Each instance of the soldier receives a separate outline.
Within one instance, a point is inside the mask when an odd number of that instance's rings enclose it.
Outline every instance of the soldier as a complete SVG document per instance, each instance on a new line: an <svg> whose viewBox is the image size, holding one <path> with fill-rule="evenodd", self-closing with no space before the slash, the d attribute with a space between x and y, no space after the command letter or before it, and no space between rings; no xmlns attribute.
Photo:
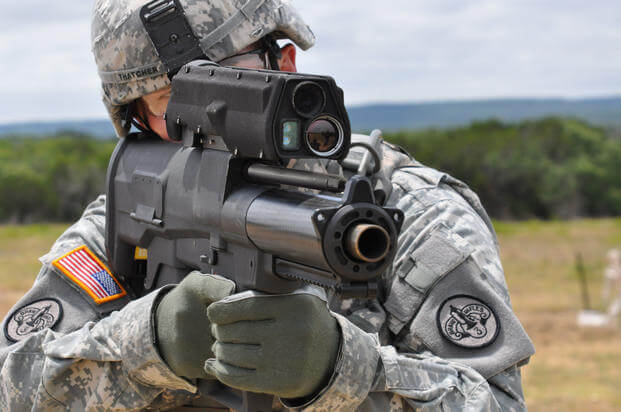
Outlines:
<svg viewBox="0 0 621 412"><path fill-rule="evenodd" d="M2 324L4 336L0 336L0 409L5 410L130 410L201 407L205 410L222 410L222 406L197 392L198 380L217 380L234 389L275 394L274 409L394 411L422 409L455 410L525 410L520 370L535 350L512 310L492 225L475 194L463 183L439 171L423 166L395 147L383 143L383 166L378 178L387 179L391 189L387 204L402 209L406 218L399 241L397 260L382 278L379 297L373 300L331 298L329 305L313 294L261 296L233 295L235 284L221 277L191 273L179 284L141 294L107 268L104 242L105 196L98 197L40 260L44 264L31 290L16 304ZM145 0L95 0L91 42L102 81L103 99L119 137L126 137L132 118L139 127L167 139L163 118L169 94L170 74L138 14ZM295 49L292 44L279 49L274 39L289 38L304 50L314 45L314 35L286 0L181 0L154 4L153 10L165 11L168 3L181 7L202 54L209 59L230 66L295 70Z"/></svg>

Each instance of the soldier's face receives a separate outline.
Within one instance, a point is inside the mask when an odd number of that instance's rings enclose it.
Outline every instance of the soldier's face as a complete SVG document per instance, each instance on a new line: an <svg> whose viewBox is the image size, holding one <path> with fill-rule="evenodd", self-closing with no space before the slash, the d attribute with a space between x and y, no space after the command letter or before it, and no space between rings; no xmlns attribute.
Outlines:
<svg viewBox="0 0 621 412"><path fill-rule="evenodd" d="M137 110L140 118L148 123L149 128L163 139L166 140L171 140L167 132L164 117L171 93L171 85L164 88L144 96L137 101Z"/></svg>
<svg viewBox="0 0 621 412"><path fill-rule="evenodd" d="M163 139L170 141L166 128L166 124L164 117L171 93L171 86L166 87L146 95L137 101L137 110L140 117L138 121L142 123L141 119L148 123L149 128ZM253 69L262 69L266 68L266 57L258 54L241 54L256 49L258 45L251 45L241 51L239 56L225 59L219 63L224 66L239 67ZM296 49L291 43L281 49L282 56L278 61L279 67L281 71L292 72L297 72L295 61L296 59Z"/></svg>

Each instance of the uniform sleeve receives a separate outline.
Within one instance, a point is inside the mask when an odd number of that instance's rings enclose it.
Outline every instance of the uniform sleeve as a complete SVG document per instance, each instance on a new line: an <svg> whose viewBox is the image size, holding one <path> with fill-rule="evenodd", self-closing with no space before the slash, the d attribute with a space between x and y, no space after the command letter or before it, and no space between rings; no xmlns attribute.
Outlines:
<svg viewBox="0 0 621 412"><path fill-rule="evenodd" d="M393 176L392 203L405 212L406 220L401 234L395 263L384 279L385 293L371 312L368 307L336 315L342 334L342 342L338 360L330 384L315 398L301 407L306 410L376 411L423 410L459 410L474 411L525 410L519 367L526 363L534 351L532 344L511 308L494 232L475 195L463 184L439 172L423 167L399 169Z"/></svg>
<svg viewBox="0 0 621 412"><path fill-rule="evenodd" d="M174 375L158 354L154 341L151 318L154 305L158 297L158 291L132 302L126 297L96 305L90 296L50 264L54 258L82 244L103 260L103 225L105 202L101 197L89 207L81 219L59 238L49 254L42 258L43 267L32 288L14 307L2 324L3 332L0 336L0 410L132 410L147 406L165 390L182 390L194 392L195 386Z"/></svg>

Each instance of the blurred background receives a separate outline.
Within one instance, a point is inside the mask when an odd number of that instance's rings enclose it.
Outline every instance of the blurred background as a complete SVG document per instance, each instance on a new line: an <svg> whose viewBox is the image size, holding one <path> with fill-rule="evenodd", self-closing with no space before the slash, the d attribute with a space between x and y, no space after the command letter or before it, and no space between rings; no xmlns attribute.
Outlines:
<svg viewBox="0 0 621 412"><path fill-rule="evenodd" d="M472 186L495 221L514 309L536 344L537 353L523 372L526 397L530 410L594 410L621 410L621 335L618 316L608 316L600 327L580 327L576 317L584 308L606 313L615 291L603 296L605 273L611 273L606 257L611 249L621 248L621 5L617 0L587 2L575 0L515 1L482 0L474 2L440 0L412 1L293 1L317 36L317 44L311 51L298 53L299 71L332 75L344 90L353 129L362 133L380 127L386 139L406 148L419 161L449 173ZM46 252L54 240L97 194L103 192L107 162L116 141L100 100L96 68L90 50L90 1L67 0L52 3L41 0L6 3L0 16L0 72L5 73L0 84L0 316L4 317L16 300L30 287L39 269L38 257Z"/></svg>

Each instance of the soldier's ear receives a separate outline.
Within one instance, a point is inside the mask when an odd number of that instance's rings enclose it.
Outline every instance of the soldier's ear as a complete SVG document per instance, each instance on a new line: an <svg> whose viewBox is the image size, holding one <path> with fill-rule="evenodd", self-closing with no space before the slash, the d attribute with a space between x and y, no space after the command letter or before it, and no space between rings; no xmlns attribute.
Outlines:
<svg viewBox="0 0 621 412"><path fill-rule="evenodd" d="M296 63L296 47L292 44L288 44L281 49L281 56L278 62L281 71L292 72L297 72Z"/></svg>

